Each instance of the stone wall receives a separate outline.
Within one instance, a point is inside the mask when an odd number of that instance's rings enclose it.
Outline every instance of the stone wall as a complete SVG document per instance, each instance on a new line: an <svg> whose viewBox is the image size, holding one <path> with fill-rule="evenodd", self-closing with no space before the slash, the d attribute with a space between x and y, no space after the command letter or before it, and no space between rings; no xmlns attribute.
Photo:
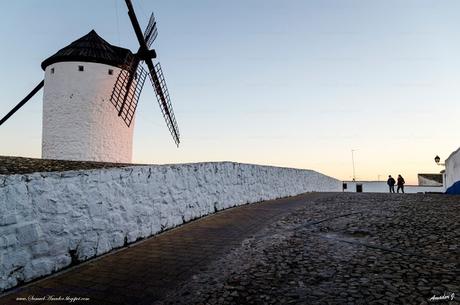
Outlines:
<svg viewBox="0 0 460 305"><path fill-rule="evenodd" d="M450 194L460 194L460 147L448 157L445 162L446 167L445 174L446 174L445 179L445 184L446 192Z"/></svg>
<svg viewBox="0 0 460 305"><path fill-rule="evenodd" d="M0 291L16 286L21 283L49 274L73 264L83 261L189 221L233 206L289 196L312 191L341 191L340 181L313 171L223 162L156 166L147 166L18 175L0 175Z"/></svg>

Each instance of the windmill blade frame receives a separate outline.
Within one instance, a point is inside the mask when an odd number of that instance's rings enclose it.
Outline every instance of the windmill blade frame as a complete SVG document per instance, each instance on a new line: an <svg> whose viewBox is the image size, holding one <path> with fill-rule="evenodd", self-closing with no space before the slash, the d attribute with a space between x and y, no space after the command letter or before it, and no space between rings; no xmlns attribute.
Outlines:
<svg viewBox="0 0 460 305"><path fill-rule="evenodd" d="M147 75L147 71L139 63L136 70L122 69L117 77L110 99L111 103L114 105L116 110L127 126L128 128L131 125L137 106Z"/></svg>
<svg viewBox="0 0 460 305"><path fill-rule="evenodd" d="M176 121L171 102L169 92L167 88L166 83L162 69L160 63L157 63L154 67L155 71L150 71L150 80L155 90L157 100L168 128L177 146L179 146L180 142L180 135L178 125Z"/></svg>
<svg viewBox="0 0 460 305"><path fill-rule="evenodd" d="M147 46L149 48L155 40L157 38L158 34L157 24L153 13L152 12L147 26L144 32L143 36Z"/></svg>
<svg viewBox="0 0 460 305"><path fill-rule="evenodd" d="M0 120L0 126L4 123L15 113L31 99L44 85L44 80L42 80L26 97L22 100L11 110Z"/></svg>
<svg viewBox="0 0 460 305"><path fill-rule="evenodd" d="M133 5L132 4L131 0L125 0L125 2L128 8L128 15L132 24L134 30L138 41L140 46L140 51L145 52L149 51L148 50L140 25L135 14Z"/></svg>

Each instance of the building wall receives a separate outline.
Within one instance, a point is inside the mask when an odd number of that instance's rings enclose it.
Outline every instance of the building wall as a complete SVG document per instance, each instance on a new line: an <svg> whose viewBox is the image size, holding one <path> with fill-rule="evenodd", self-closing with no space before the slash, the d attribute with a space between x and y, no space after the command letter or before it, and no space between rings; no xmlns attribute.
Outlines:
<svg viewBox="0 0 460 305"><path fill-rule="evenodd" d="M385 193L389 192L389 188L386 181L346 181L343 183L347 183L347 188L344 192L356 192L356 185L361 184L363 188L363 192ZM443 186L425 186L409 185L405 185L404 188L405 193L414 193L437 192L443 192ZM395 184L395 191L397 190L397 186Z"/></svg>
<svg viewBox="0 0 460 305"><path fill-rule="evenodd" d="M442 183L439 182L435 180L429 179L425 177L419 175L418 178L418 184L422 186L442 186Z"/></svg>
<svg viewBox="0 0 460 305"><path fill-rule="evenodd" d="M134 121L129 128L118 115L116 110L110 101L112 90L120 69L103 64L80 62L62 62L49 65L45 71L45 79L43 103L43 122L42 157L48 159L116 162L130 163L132 159L132 141ZM78 71L78 65L84 66L84 71ZM109 69L113 69L113 75L108 74ZM53 68L55 73L50 73Z"/></svg>
<svg viewBox="0 0 460 305"><path fill-rule="evenodd" d="M309 192L341 191L341 182L335 179L313 171L223 162L159 166L132 167L55 173L37 173L25 175L0 176L0 291L54 272L68 266L74 261L84 261L130 243L203 216L234 206Z"/></svg>
<svg viewBox="0 0 460 305"><path fill-rule="evenodd" d="M445 170L446 192L452 194L460 194L460 148L455 151L447 158L445 162L446 168Z"/></svg>

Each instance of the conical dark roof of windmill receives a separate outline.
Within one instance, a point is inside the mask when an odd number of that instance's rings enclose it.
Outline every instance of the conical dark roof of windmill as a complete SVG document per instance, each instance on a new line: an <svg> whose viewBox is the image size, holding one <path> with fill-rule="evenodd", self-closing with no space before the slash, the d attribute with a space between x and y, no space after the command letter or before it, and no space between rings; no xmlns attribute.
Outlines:
<svg viewBox="0 0 460 305"><path fill-rule="evenodd" d="M47 66L59 62L67 62L72 61L101 63L117 67L121 67L126 63L127 59L132 53L130 50L112 45L103 39L93 30L88 33L88 34L73 42L42 62L41 66L44 71Z"/></svg>

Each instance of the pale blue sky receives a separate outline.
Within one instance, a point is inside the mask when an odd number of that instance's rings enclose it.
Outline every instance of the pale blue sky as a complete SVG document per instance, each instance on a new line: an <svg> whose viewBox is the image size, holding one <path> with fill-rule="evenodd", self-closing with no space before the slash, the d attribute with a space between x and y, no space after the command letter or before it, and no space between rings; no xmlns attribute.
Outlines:
<svg viewBox="0 0 460 305"><path fill-rule="evenodd" d="M443 158L459 146L458 132L460 125L460 23L458 16L460 1L405 1L349 1L343 0L289 1L259 0L211 1L133 0L141 25L145 26L150 12L154 11L158 21L159 35L154 45L164 70L182 136L181 148L176 148L165 126L151 88L147 85L141 98L135 130L134 162L166 163L227 160L315 169L344 180L352 176L351 148L359 149L355 154L357 178L373 179L401 173L411 182L415 182L417 172L436 172L441 169L434 164L433 158L437 153ZM123 0L73 1L44 0L40 1L0 1L0 29L2 68L0 98L0 116L8 111L44 77L39 63L59 49L94 29L110 43L136 50L137 46ZM41 93L0 129L0 154L39 157L41 141Z"/></svg>

